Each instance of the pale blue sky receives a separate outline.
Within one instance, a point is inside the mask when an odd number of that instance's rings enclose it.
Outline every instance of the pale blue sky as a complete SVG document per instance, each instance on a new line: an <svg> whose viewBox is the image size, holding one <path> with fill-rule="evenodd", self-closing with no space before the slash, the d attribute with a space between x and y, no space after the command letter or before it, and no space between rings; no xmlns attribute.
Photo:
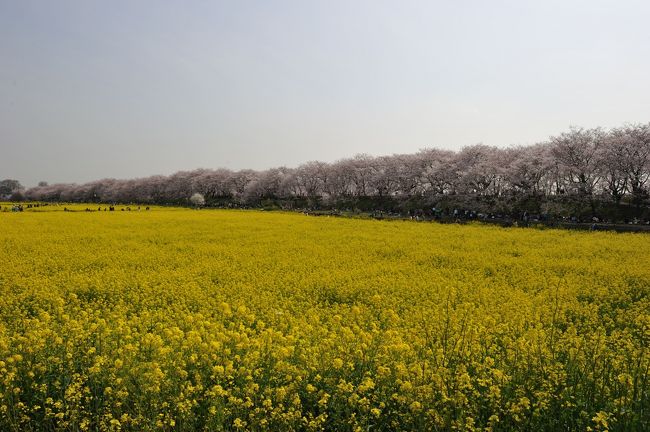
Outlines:
<svg viewBox="0 0 650 432"><path fill-rule="evenodd" d="M30 187L38 181L80 182L107 177L128 178L199 168L261 169L279 165L295 166L309 160L331 161L363 152L375 155L414 152L423 147L458 148L480 142L501 146L535 143L574 125L612 127L627 122L650 122L650 2L644 1L266 1L46 1L0 0L0 178L16 178Z"/></svg>

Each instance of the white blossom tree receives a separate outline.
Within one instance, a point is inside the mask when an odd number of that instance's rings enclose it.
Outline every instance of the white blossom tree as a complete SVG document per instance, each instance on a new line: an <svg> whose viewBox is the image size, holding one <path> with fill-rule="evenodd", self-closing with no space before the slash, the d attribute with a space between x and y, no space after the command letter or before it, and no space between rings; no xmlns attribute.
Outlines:
<svg viewBox="0 0 650 432"><path fill-rule="evenodd" d="M205 205L205 199L203 195L197 192L193 194L190 198L190 202L196 207L201 207Z"/></svg>

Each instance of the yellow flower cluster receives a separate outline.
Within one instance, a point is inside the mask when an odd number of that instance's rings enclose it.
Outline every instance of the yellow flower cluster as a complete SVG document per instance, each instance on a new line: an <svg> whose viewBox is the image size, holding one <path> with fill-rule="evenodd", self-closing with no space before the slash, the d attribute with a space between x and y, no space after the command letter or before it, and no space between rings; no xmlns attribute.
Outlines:
<svg viewBox="0 0 650 432"><path fill-rule="evenodd" d="M650 260L650 237L643 235L577 232L310 217L294 214L235 211L200 211L156 208L148 212L64 212L62 207L46 207L32 212L0 214L0 430L158 430L351 431L384 430L650 430Z"/></svg>

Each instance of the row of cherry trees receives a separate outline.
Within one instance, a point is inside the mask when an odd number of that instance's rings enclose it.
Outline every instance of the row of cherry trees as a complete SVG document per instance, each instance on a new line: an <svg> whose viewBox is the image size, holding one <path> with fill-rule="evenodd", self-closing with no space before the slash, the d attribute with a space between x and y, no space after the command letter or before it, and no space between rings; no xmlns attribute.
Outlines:
<svg viewBox="0 0 650 432"><path fill-rule="evenodd" d="M69 184L42 185L25 191L25 197L30 200L49 201L167 203L186 203L195 192L202 194L208 204L225 203L244 205L256 205L264 201L304 202L309 205L334 206L343 201L348 203L364 198L396 202L428 197L429 202L452 197L463 197L504 200L564 198L593 207L597 202L626 203L641 207L647 202L650 171L650 123L624 126L613 130L573 128L540 144L507 148L498 148L480 144L466 147L457 152L437 149L424 149L417 153L375 157L363 154L333 163L309 162L295 168L273 168L265 171L216 169L203 169L179 172L169 176L157 176L128 180L105 179L79 185Z"/></svg>

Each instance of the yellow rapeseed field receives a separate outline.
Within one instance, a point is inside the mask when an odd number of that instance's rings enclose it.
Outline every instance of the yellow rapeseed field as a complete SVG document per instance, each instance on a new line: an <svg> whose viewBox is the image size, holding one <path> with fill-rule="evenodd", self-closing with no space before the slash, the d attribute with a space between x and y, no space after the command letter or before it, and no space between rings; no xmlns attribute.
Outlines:
<svg viewBox="0 0 650 432"><path fill-rule="evenodd" d="M311 217L298 214L153 208L149 211L63 212L63 206L49 206L18 213L0 212L0 430L172 430L335 431L428 430L650 430L650 257L650 236L601 232L578 232Z"/></svg>

